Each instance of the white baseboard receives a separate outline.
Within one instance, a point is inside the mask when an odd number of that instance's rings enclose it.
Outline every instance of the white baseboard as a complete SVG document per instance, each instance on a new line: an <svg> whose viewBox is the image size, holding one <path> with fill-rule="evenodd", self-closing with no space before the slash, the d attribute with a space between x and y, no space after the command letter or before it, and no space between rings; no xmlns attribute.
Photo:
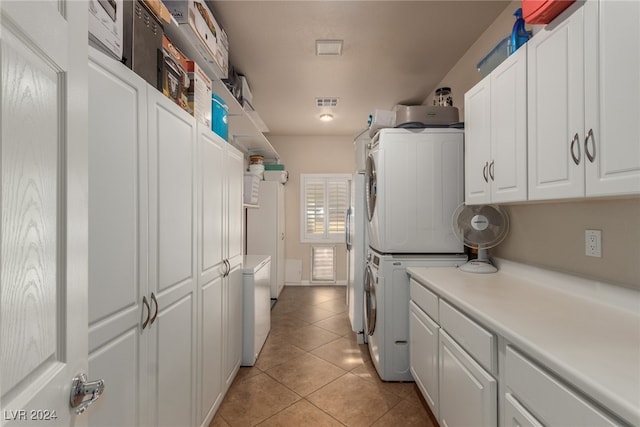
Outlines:
<svg viewBox="0 0 640 427"><path fill-rule="evenodd" d="M285 286L297 286L301 287L306 286L346 286L347 284L346 280L340 280L333 283L320 283L316 282L312 283L310 281L306 280L301 280L303 281L295 282L287 282L286 281Z"/></svg>

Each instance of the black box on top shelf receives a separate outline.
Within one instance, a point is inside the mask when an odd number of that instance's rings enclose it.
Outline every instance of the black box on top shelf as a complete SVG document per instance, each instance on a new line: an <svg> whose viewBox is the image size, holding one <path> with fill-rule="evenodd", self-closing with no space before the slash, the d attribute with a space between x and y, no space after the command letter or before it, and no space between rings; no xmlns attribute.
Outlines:
<svg viewBox="0 0 640 427"><path fill-rule="evenodd" d="M124 32L123 63L153 86L160 89L161 85L159 79L163 59L162 52L162 39L164 32L162 25L156 16L139 0L124 0Z"/></svg>

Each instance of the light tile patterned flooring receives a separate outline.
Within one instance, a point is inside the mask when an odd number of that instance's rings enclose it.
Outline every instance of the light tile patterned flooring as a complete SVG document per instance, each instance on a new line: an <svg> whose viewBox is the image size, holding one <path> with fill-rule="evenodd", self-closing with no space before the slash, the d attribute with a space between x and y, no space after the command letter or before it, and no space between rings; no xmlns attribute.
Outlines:
<svg viewBox="0 0 640 427"><path fill-rule="evenodd" d="M272 312L271 332L254 367L242 367L209 427L242 426L392 426L396 427L421 426L434 427L414 383L383 382L379 378L371 361L367 346L357 344L356 338L350 327L345 302L345 288L329 286L293 287L286 286Z"/></svg>

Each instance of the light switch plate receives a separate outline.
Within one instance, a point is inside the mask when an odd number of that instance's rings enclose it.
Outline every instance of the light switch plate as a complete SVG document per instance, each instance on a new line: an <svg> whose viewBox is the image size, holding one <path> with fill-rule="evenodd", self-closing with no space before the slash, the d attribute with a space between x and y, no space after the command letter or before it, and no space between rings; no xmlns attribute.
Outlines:
<svg viewBox="0 0 640 427"><path fill-rule="evenodd" d="M602 235L601 230L585 230L585 255L593 257L602 257Z"/></svg>

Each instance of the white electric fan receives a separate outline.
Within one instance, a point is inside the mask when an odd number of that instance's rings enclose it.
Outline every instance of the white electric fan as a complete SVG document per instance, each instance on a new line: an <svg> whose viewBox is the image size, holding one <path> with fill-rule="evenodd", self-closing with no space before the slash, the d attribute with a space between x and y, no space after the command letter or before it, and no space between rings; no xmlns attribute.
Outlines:
<svg viewBox="0 0 640 427"><path fill-rule="evenodd" d="M503 241L508 231L509 223L507 214L497 206L493 205L470 205L461 204L453 214L452 225L454 233L463 244L478 251L477 259L472 259L460 267L461 270L474 273L492 273L498 270L491 262L487 252L488 249L496 246Z"/></svg>

